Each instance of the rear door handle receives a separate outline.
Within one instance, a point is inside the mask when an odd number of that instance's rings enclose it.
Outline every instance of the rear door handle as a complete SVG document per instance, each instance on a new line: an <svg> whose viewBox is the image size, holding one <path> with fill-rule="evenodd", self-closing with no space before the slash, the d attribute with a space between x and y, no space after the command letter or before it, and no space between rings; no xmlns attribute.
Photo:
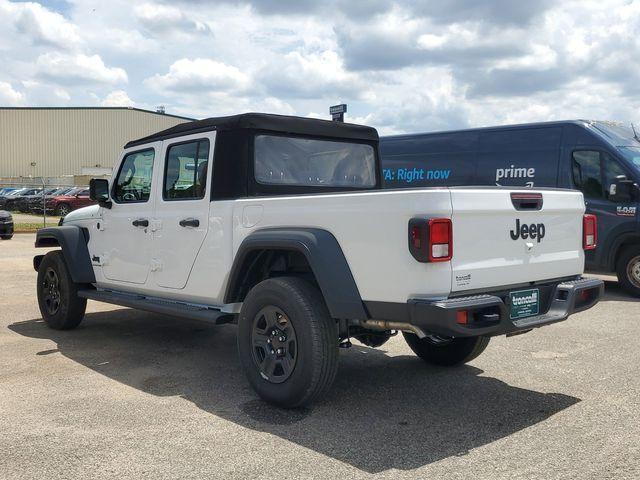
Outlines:
<svg viewBox="0 0 640 480"><path fill-rule="evenodd" d="M179 225L183 227L199 227L200 223L198 219L192 218L189 218L179 221Z"/></svg>
<svg viewBox="0 0 640 480"><path fill-rule="evenodd" d="M137 219L132 222L132 224L133 226L138 227L148 227L149 225L149 220L147 219Z"/></svg>

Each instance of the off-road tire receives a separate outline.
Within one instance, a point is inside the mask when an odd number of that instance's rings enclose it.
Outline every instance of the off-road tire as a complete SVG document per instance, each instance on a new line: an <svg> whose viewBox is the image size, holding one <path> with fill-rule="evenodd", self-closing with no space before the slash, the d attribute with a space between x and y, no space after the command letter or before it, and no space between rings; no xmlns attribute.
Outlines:
<svg viewBox="0 0 640 480"><path fill-rule="evenodd" d="M37 294L39 306L43 319L50 328L58 330L66 330L75 328L80 324L84 316L86 307L86 299L78 297L77 293L80 285L73 282L61 250L48 252L43 258L39 266L37 281ZM57 294L50 288L53 277L57 280Z"/></svg>
<svg viewBox="0 0 640 480"><path fill-rule="evenodd" d="M634 246L626 247L620 254L616 263L616 271L618 280L623 289L632 295L640 298L640 246Z"/></svg>
<svg viewBox="0 0 640 480"><path fill-rule="evenodd" d="M7 234L5 235L0 235L0 238L3 240L10 240L13 236L13 234Z"/></svg>
<svg viewBox="0 0 640 480"><path fill-rule="evenodd" d="M251 289L245 299L239 316L237 341L241 366L251 385L258 395L267 402L286 408L294 408L307 405L321 397L331 387L337 372L339 335L336 321L331 318L320 291L305 280L294 277L281 277L264 280ZM293 327L296 340L296 356L294 366L286 379L278 383L269 380L262 371L257 359L256 347L253 340L261 313L273 306L285 315Z"/></svg>
<svg viewBox="0 0 640 480"><path fill-rule="evenodd" d="M469 362L478 357L486 348L490 341L490 337L464 337L454 338L441 344L427 338L421 339L414 334L403 332L404 337L411 350L419 357L427 363L440 366L453 366Z"/></svg>

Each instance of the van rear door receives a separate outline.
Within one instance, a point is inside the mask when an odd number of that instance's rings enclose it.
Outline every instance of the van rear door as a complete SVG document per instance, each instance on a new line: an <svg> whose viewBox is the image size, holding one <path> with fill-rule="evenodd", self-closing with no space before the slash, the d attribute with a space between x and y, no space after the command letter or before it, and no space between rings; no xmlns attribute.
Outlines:
<svg viewBox="0 0 640 480"><path fill-rule="evenodd" d="M584 210L583 198L581 192L556 190L528 190L468 188L461 189L451 188L453 233L452 292L480 290L577 275L583 273L584 255L582 244L582 225ZM539 205L530 197L539 197Z"/></svg>

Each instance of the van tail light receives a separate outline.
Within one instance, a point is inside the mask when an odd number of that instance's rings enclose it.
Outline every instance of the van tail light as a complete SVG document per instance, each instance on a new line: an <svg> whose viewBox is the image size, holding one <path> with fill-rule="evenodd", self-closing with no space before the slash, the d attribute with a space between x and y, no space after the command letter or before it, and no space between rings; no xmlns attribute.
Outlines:
<svg viewBox="0 0 640 480"><path fill-rule="evenodd" d="M596 248L597 244L597 216L590 214L585 214L583 218L583 250L592 250Z"/></svg>
<svg viewBox="0 0 640 480"><path fill-rule="evenodd" d="M420 262L439 262L451 260L453 252L453 242L452 225L451 220L447 218L427 219L420 219L416 218L409 221L409 249L413 257Z"/></svg>

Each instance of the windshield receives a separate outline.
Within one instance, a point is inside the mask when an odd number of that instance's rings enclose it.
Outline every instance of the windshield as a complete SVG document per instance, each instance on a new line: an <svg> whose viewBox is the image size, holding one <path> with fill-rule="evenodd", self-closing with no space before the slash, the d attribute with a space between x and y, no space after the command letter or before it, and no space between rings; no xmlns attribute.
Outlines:
<svg viewBox="0 0 640 480"><path fill-rule="evenodd" d="M623 155L635 169L640 171L640 146L637 147L633 146L629 146L627 147L618 147L619 150Z"/></svg>
<svg viewBox="0 0 640 480"><path fill-rule="evenodd" d="M593 126L605 135L610 138L612 143L617 146L630 145L636 145L640 146L640 142L636 137L636 135L630 125L625 125L617 123L596 121L592 123ZM636 132L640 137L640 128L636 125Z"/></svg>

